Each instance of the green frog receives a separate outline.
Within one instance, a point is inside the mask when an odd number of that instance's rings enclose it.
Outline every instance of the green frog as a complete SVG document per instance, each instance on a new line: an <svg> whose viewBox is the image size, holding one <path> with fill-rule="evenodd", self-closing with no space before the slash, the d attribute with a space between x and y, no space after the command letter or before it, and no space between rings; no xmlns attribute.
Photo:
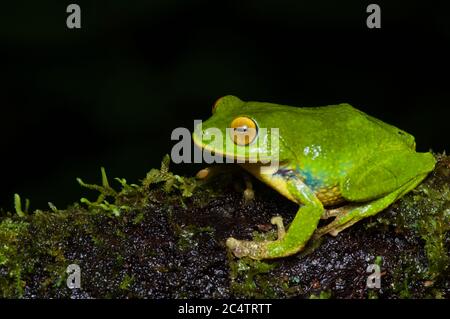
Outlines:
<svg viewBox="0 0 450 319"><path fill-rule="evenodd" d="M213 115L195 129L193 136L194 143L205 150L226 158L236 159L243 168L296 204L300 207L286 232L281 216L272 217L271 223L277 226L278 239L271 241L253 241L228 238L226 244L236 257L247 256L257 260L278 258L296 254L303 249L312 236L328 234L335 235L364 218L377 214L414 188L433 170L436 160L430 152L422 153L416 152L414 137L404 131L366 114L348 104L344 104L316 107L295 107L263 102L245 101L230 95L219 98L213 107ZM334 217L330 223L318 229L320 218ZM216 133L212 139L211 130ZM272 153L266 150L271 147Z"/></svg>

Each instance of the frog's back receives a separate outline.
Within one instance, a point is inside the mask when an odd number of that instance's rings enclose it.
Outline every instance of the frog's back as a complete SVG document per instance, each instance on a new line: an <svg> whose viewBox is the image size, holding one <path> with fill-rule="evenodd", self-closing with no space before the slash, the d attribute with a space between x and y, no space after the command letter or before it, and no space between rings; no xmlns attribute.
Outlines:
<svg viewBox="0 0 450 319"><path fill-rule="evenodd" d="M383 122L361 111L346 103L316 107L296 107L260 102L248 102L238 111L244 114L256 115L256 119L260 117L264 118L263 123L269 127L278 127L285 146L301 158L307 147L311 148L312 145L319 146L323 151L336 156L342 155L347 152L354 154L356 150L362 150L366 152L369 148L376 152L379 148L407 148L414 149L415 145L413 136L393 126Z"/></svg>
<svg viewBox="0 0 450 319"><path fill-rule="evenodd" d="M377 119L345 103L343 104L315 107L291 108L293 122L293 126L298 128L303 134L296 135L297 141L294 145L298 146L297 152L304 150L304 147L313 144L322 146L330 151L339 149L340 154L346 149L353 153L356 149L366 149L371 147L374 151L379 148L415 148L414 137L406 132L394 126Z"/></svg>

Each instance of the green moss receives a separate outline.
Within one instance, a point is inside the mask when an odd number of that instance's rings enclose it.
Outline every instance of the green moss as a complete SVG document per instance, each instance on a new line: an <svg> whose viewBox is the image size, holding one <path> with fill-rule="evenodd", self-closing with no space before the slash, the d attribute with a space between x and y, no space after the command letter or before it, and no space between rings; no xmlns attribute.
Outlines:
<svg viewBox="0 0 450 319"><path fill-rule="evenodd" d="M22 210L22 206L21 199L19 195L20 194L14 194L14 205L16 213L19 217L25 217L28 212L30 203L28 199L26 199L25 204L25 210Z"/></svg>
<svg viewBox="0 0 450 319"><path fill-rule="evenodd" d="M196 238L197 235L202 233L213 234L215 228L209 227L198 227L194 225L190 225L184 226L174 225L175 229L175 234L177 235L178 239L177 243L180 250L183 251L189 250L198 245Z"/></svg>
<svg viewBox="0 0 450 319"><path fill-rule="evenodd" d="M444 277L448 277L449 267L448 242L450 226L450 161L448 157L441 155L437 155L437 164L435 169L426 180L415 189L394 204L391 210L379 216L377 221L386 225L394 226L396 230L411 238L420 237L423 242L428 263L426 268L418 272L417 260L410 261L412 257L405 254L402 258L405 269L402 270L405 275L396 277L403 279L397 284L400 296L406 298L410 297L409 291L410 282L432 280L432 281L439 280Z"/></svg>
<svg viewBox="0 0 450 319"><path fill-rule="evenodd" d="M18 297L22 296L25 283L22 279L22 266L24 263L25 256L21 254L20 248L22 243L21 242L26 235L29 224L23 220L18 221L10 218L5 218L0 224L0 270L2 274L0 277L0 294L3 298L12 297Z"/></svg>
<svg viewBox="0 0 450 319"><path fill-rule="evenodd" d="M64 253L71 250L65 244L70 237L75 225L88 225L87 220L83 215L92 214L78 205L70 206L65 210L60 210L50 205L50 211L37 210L32 213L25 211L15 217L3 219L0 224L0 271L7 276L0 276L0 296L7 298L14 298L23 296L25 285L38 285L42 291L47 291L61 286L66 276L65 270L68 264ZM15 196L15 205L16 211L21 211L19 196Z"/></svg>
<svg viewBox="0 0 450 319"><path fill-rule="evenodd" d="M333 294L329 291L321 291L319 295L318 296L314 294L310 295L309 299L330 299L332 295Z"/></svg>
<svg viewBox="0 0 450 319"><path fill-rule="evenodd" d="M369 289L367 298L370 299L377 299L379 298L377 290L372 290L374 289L370 290Z"/></svg>
<svg viewBox="0 0 450 319"><path fill-rule="evenodd" d="M129 290L134 281L135 280L133 275L131 276L127 274L126 274L120 284L119 287L121 290Z"/></svg>
<svg viewBox="0 0 450 319"><path fill-rule="evenodd" d="M377 266L382 267L383 259L383 257L381 256L376 256L375 261L374 259L374 264L379 265Z"/></svg>
<svg viewBox="0 0 450 319"><path fill-rule="evenodd" d="M401 210L404 220L410 220L414 218L414 222L408 223L406 227L413 231L425 241L425 249L429 263L428 272L429 279L435 279L448 268L449 258L445 244L446 237L450 227L450 194L448 185L444 185L439 189L434 189L429 182L421 185L414 191L414 195L409 197L404 200L406 209ZM407 216L412 214L415 216Z"/></svg>
<svg viewBox="0 0 450 319"><path fill-rule="evenodd" d="M169 171L170 158L167 154L162 161L160 170L156 169L152 169L146 176L142 183L143 187L147 189L156 184L161 184L164 191L169 194L175 191L180 192L182 197L191 197L195 188L198 186L197 181L193 178L183 177L176 175Z"/></svg>
<svg viewBox="0 0 450 319"><path fill-rule="evenodd" d="M276 287L279 283L267 274L278 265L275 263L269 263L253 260L247 257L239 259L229 256L230 260L229 264L230 268L231 290L236 296L248 298L274 298L277 296L274 287Z"/></svg>
<svg viewBox="0 0 450 319"><path fill-rule="evenodd" d="M111 216L119 217L122 212L129 212L132 208L124 202L124 198L134 193L140 191L136 184L128 185L125 179L116 178L115 180L119 182L121 186L121 190L117 191L110 186L104 167L101 168L102 185L90 184L85 183L79 178L77 178L78 183L83 187L96 191L100 193L96 201L92 202L85 198L81 198L80 202L87 205L92 212L99 213L105 213ZM112 199L112 202L107 201L108 198Z"/></svg>
<svg viewBox="0 0 450 319"><path fill-rule="evenodd" d="M142 222L144 219L144 214L141 212L139 212L133 220L134 225L135 224L138 224Z"/></svg>

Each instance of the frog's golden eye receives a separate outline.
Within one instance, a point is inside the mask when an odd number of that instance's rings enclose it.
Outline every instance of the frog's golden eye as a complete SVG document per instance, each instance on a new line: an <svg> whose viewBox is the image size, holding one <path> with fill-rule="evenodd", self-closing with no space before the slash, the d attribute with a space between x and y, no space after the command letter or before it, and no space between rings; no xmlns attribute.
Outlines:
<svg viewBox="0 0 450 319"><path fill-rule="evenodd" d="M230 132L230 136L234 143L238 145L244 146L249 144L253 142L257 135L257 126L255 122L251 119L247 117L238 117L233 120L230 125L231 128Z"/></svg>

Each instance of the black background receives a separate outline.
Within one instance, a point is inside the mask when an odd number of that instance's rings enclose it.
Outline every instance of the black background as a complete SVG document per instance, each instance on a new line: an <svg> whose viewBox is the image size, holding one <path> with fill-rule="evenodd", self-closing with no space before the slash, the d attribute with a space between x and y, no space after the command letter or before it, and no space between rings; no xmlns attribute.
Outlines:
<svg viewBox="0 0 450 319"><path fill-rule="evenodd" d="M0 8L1 69L0 140L0 206L11 210L13 193L30 198L32 208L45 208L48 200L61 207L78 199L86 192L74 180L78 176L89 182L100 182L100 166L105 166L109 177L126 177L131 183L141 179L150 168L159 166L160 158L171 150L170 132L180 126L192 129L194 119L207 119L215 99L226 94L234 94L245 100L258 100L298 106L315 106L347 102L416 136L418 150L449 151L448 115L450 108L448 100L450 43L449 5L444 2L416 1L376 1L381 6L382 29L367 29L366 22L368 1L188 1L184 0L114 1L74 1L3 1ZM81 6L81 29L68 29L66 7L72 2ZM176 171L189 174L195 171L192 165L173 166Z"/></svg>

